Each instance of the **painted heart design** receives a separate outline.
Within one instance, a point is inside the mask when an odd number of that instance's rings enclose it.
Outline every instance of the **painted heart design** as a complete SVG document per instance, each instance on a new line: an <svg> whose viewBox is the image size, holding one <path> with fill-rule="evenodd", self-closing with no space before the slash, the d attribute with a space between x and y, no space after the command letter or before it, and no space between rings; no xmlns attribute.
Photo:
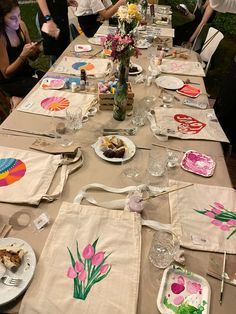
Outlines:
<svg viewBox="0 0 236 314"><path fill-rule="evenodd" d="M176 114L175 116L174 114L174 119L180 124L178 127L178 131L184 134L196 134L200 132L206 125L205 123L201 122L190 116L183 114Z"/></svg>
<svg viewBox="0 0 236 314"><path fill-rule="evenodd" d="M201 284L196 282L188 281L187 284L187 291L192 294L196 294L199 293L201 294L202 289Z"/></svg>
<svg viewBox="0 0 236 314"><path fill-rule="evenodd" d="M175 294L180 294L181 292L185 290L185 289L184 285L176 283L173 283L171 286L171 291Z"/></svg>

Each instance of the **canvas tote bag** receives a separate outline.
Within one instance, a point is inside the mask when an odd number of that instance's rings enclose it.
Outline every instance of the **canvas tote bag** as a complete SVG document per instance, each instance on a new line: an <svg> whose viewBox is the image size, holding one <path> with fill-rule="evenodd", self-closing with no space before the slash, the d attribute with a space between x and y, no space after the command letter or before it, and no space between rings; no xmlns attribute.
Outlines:
<svg viewBox="0 0 236 314"><path fill-rule="evenodd" d="M87 314L135 314L137 305L140 267L141 239L141 219L139 214L127 211L113 210L87 205L73 204L64 202L53 225L39 260L34 279L21 304L20 314L66 314L76 314L80 313Z"/></svg>
<svg viewBox="0 0 236 314"><path fill-rule="evenodd" d="M61 155L53 155L35 152L0 146L0 202L13 203L25 203L34 205L38 205L41 199L44 199L48 201L52 201L60 195L70 173L82 166L83 160L80 150L74 160L68 161L67 159L63 159ZM56 172L59 166L63 166L61 168L60 181L51 194L49 196L47 193ZM73 163L78 162L76 166L72 169L68 169L68 164Z"/></svg>

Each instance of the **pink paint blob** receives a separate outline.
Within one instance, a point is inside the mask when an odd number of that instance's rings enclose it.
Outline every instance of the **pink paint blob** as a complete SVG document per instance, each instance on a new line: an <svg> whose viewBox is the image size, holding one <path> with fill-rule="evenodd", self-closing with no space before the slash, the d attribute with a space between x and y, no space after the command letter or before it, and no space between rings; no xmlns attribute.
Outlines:
<svg viewBox="0 0 236 314"><path fill-rule="evenodd" d="M183 304L184 298L182 295L178 295L180 296L176 296L173 300L173 303L176 305L180 305L182 302Z"/></svg>

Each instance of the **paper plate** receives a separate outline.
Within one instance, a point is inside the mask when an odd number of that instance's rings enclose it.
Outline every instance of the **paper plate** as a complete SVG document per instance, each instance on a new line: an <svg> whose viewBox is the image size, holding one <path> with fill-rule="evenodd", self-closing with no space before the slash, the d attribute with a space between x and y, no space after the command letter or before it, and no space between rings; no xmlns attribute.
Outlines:
<svg viewBox="0 0 236 314"><path fill-rule="evenodd" d="M188 84L184 84L182 87L177 90L178 93L189 97L196 97L200 95L201 94L201 90L197 88L194 86Z"/></svg>
<svg viewBox="0 0 236 314"><path fill-rule="evenodd" d="M76 52L87 52L92 50L92 49L91 45L78 44L74 46L75 53Z"/></svg>
<svg viewBox="0 0 236 314"><path fill-rule="evenodd" d="M211 292L210 287L206 279L199 275L191 272L178 266L173 265L169 267L164 271L158 295L157 302L157 306L159 310L162 314L185 313L190 313L209 314L210 308L210 300Z"/></svg>
<svg viewBox="0 0 236 314"><path fill-rule="evenodd" d="M23 258L22 263L19 267L14 273L7 269L6 272L7 275L21 279L22 279L21 283L17 287L13 286L8 286L4 284L0 281L0 306L1 306L15 299L26 290L30 283L33 277L36 265L36 259L35 254L31 246L27 243L21 239L8 237L10 238L4 238L0 239L0 247L10 246L10 245L14 244L20 247L24 250L25 254Z"/></svg>
<svg viewBox="0 0 236 314"><path fill-rule="evenodd" d="M116 135L115 136L123 141L126 147L126 151L124 157L122 158L109 158L104 155L102 150L101 147L102 140L104 137L100 137L98 139L96 143L91 146L94 148L95 152L98 156L104 160L115 163L120 162L126 161L132 158L134 155L136 151L136 148L134 143L128 138L124 136ZM108 138L110 138L114 135L106 135L108 136L104 136Z"/></svg>
<svg viewBox="0 0 236 314"><path fill-rule="evenodd" d="M62 79L56 78L44 78L41 83L40 86L43 89L62 89L64 87L65 83L66 82Z"/></svg>
<svg viewBox="0 0 236 314"><path fill-rule="evenodd" d="M163 76L159 76L155 81L155 82L159 87L174 90L176 90L182 87L183 87L184 83L183 81L176 77L172 76L167 76L161 75Z"/></svg>
<svg viewBox="0 0 236 314"><path fill-rule="evenodd" d="M209 177L213 175L214 173L215 168L216 164L214 160L209 156L198 152L196 151L190 150L185 153L181 162L181 167L185 170L205 177Z"/></svg>
<svg viewBox="0 0 236 314"><path fill-rule="evenodd" d="M95 35L95 36L88 39L88 41L89 43L94 45L98 45L102 46L103 45L101 39L108 37L105 35Z"/></svg>
<svg viewBox="0 0 236 314"><path fill-rule="evenodd" d="M140 39L140 41L139 39L135 45L136 48L142 49L146 49L150 47L151 47L151 43L150 43L146 40Z"/></svg>

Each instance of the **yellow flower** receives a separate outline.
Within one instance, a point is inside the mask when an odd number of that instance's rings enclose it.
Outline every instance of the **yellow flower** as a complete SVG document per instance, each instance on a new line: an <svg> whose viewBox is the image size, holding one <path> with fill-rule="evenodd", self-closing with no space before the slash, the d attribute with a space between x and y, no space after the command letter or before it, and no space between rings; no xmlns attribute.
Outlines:
<svg viewBox="0 0 236 314"><path fill-rule="evenodd" d="M137 20L141 20L141 16L138 10L138 8L136 4L131 4L133 3L129 4L128 5L128 14L135 17Z"/></svg>

